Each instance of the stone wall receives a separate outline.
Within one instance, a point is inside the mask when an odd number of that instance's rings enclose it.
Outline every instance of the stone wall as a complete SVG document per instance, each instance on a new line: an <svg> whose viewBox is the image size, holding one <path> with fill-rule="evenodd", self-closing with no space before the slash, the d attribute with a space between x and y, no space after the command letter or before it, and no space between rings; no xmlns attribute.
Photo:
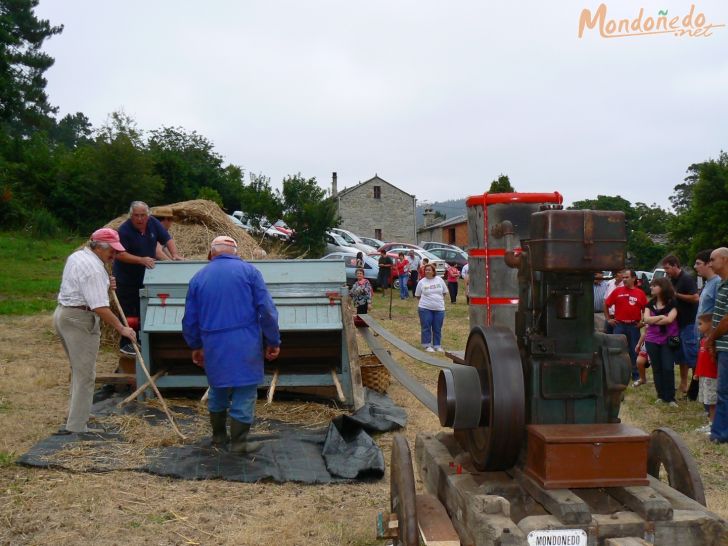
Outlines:
<svg viewBox="0 0 728 546"><path fill-rule="evenodd" d="M376 237L376 230L381 228L381 239L388 241L415 243L415 197L400 190L382 179L376 177L351 188L347 189L338 195L339 213L342 221L340 227L353 232L359 236ZM380 198L374 198L374 186L380 187Z"/></svg>

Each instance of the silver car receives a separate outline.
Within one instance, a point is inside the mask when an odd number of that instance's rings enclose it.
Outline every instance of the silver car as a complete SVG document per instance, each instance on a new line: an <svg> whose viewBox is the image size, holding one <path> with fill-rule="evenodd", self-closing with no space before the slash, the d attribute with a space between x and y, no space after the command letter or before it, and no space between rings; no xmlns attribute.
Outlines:
<svg viewBox="0 0 728 546"><path fill-rule="evenodd" d="M335 233L341 237L351 246L356 248L361 251L365 254L370 254L376 252L376 248L366 244L356 235L349 231L338 228L332 228L331 231Z"/></svg>
<svg viewBox="0 0 728 546"><path fill-rule="evenodd" d="M349 286L353 285L356 280L356 253L346 252L334 252L323 257L322 260L344 260L346 273L346 281ZM379 269L377 260L368 256L364 256L364 268L365 278L369 280L373 287L378 287L377 279Z"/></svg>
<svg viewBox="0 0 728 546"><path fill-rule="evenodd" d="M335 252L352 253L352 251L355 255L358 249L352 247L342 238L338 234L330 232L326 232L325 239L326 237L326 247L325 252L330 253Z"/></svg>
<svg viewBox="0 0 728 546"><path fill-rule="evenodd" d="M360 237L363 243L376 248L374 249L378 249L385 244L384 242L378 239L366 237Z"/></svg>

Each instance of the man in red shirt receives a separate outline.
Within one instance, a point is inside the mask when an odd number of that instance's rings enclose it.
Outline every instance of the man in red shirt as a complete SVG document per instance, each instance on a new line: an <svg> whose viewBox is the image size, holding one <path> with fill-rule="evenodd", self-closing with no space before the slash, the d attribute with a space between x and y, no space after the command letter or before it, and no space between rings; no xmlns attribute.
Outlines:
<svg viewBox="0 0 728 546"><path fill-rule="evenodd" d="M620 334L626 337L629 354L632 365L632 378L634 382L640 378L636 363L635 347L639 341L642 323L643 311L647 304L647 300L644 292L636 287L637 279L635 270L624 270L623 285L615 289L604 301L604 307L605 317L609 316L608 308L614 304L614 317L608 321L613 327L615 336Z"/></svg>

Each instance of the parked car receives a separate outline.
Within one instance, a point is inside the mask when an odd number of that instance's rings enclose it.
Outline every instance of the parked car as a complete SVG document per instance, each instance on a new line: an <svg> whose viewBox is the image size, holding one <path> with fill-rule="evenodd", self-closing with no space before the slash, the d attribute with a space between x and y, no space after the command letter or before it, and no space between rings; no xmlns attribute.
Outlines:
<svg viewBox="0 0 728 546"><path fill-rule="evenodd" d="M330 232L326 232L326 253L340 252L345 253L355 253L359 250L353 247L352 247L342 238L337 234Z"/></svg>
<svg viewBox="0 0 728 546"><path fill-rule="evenodd" d="M652 279L656 279L665 276L666 274L665 270L662 268L656 268L653 272Z"/></svg>
<svg viewBox="0 0 728 546"><path fill-rule="evenodd" d="M460 247L454 245L438 242L429 241L431 242L423 242L420 246L426 250L430 250L434 248L447 248L452 250L463 251Z"/></svg>
<svg viewBox="0 0 728 546"><path fill-rule="evenodd" d="M642 275L646 276L648 283L652 281L653 276L653 272L638 270L635 273L638 279L642 279Z"/></svg>
<svg viewBox="0 0 728 546"><path fill-rule="evenodd" d="M279 220L272 224L274 228L288 236L289 238L293 238L294 232L283 220L279 219Z"/></svg>
<svg viewBox="0 0 728 546"><path fill-rule="evenodd" d="M446 268L446 262L433 254L421 249L412 249L403 247L390 249L387 254L394 260L398 258L398 253L401 251L408 255L409 251L412 250L421 258L428 258L429 262L435 265L436 275L441 276L445 274ZM399 289L399 279L395 278L393 282L393 286L395 289ZM411 277L408 281L408 287L412 287Z"/></svg>
<svg viewBox="0 0 728 546"><path fill-rule="evenodd" d="M349 231L338 228L332 228L331 231L335 233L345 240L349 245L358 249L366 254L369 254L373 252L376 252L376 248L366 244L355 234Z"/></svg>
<svg viewBox="0 0 728 546"><path fill-rule="evenodd" d="M389 253L392 248L402 249L401 248L425 250L423 248L417 245L412 244L408 243L396 242L389 242L382 245L378 250L381 251L382 249Z"/></svg>
<svg viewBox="0 0 728 546"><path fill-rule="evenodd" d="M264 216L260 221L260 226L256 228L246 214L241 211L234 211L230 218L237 221L236 226L244 228L250 235L259 236L285 241L289 241L290 237L289 235L271 225L269 221Z"/></svg>
<svg viewBox="0 0 728 546"><path fill-rule="evenodd" d="M378 249L385 244L384 242L378 239L366 237L360 237L361 240L366 244L375 248L376 249Z"/></svg>
<svg viewBox="0 0 728 546"><path fill-rule="evenodd" d="M228 217L235 226L245 231L249 234L253 234L253 227L248 224L243 223L238 217L230 215L228 215Z"/></svg>
<svg viewBox="0 0 728 546"><path fill-rule="evenodd" d="M448 264L457 267L460 271L468 262L468 254L461 250L456 250L449 248L434 247L429 249L428 252L436 256L441 259L445 260Z"/></svg>
<svg viewBox="0 0 728 546"><path fill-rule="evenodd" d="M323 257L322 260L343 260L345 264L346 276L346 281L348 286L352 286L356 280L356 253L348 252L334 252ZM373 287L378 287L377 279L379 267L376 259L368 256L364 256L364 267L365 277L369 280Z"/></svg>

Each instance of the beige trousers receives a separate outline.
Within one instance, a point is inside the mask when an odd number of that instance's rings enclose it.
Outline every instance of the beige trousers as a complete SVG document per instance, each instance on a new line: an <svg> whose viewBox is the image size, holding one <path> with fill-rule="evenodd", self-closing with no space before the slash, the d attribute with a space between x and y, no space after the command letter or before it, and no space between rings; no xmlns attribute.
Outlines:
<svg viewBox="0 0 728 546"><path fill-rule="evenodd" d="M65 307L59 305L56 309L54 315L54 326L61 339L65 351L69 359L71 368L70 398L66 430L73 432L86 432L92 403L95 384L95 368L100 342L100 319L96 313L80 309Z"/></svg>

